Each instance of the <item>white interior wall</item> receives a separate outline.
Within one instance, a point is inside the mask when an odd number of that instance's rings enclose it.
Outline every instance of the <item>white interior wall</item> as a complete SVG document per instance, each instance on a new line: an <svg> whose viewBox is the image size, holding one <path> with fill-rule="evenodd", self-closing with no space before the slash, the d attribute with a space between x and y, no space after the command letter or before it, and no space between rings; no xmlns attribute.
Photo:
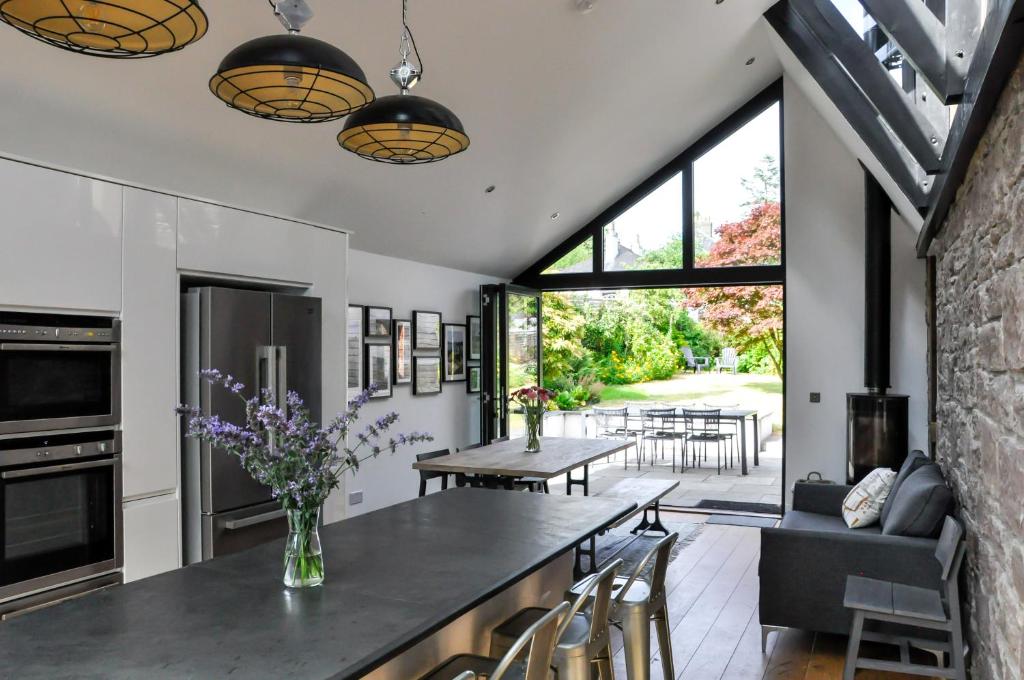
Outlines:
<svg viewBox="0 0 1024 680"><path fill-rule="evenodd" d="M363 503L347 507L348 516L364 513L415 497L418 487L418 473L410 467L416 453L445 448L455 449L479 440L479 394L467 394L466 382L443 383L441 394L413 396L411 385L394 385L392 398L372 401L363 411L360 421L366 423L390 411L398 412L400 420L394 427L394 432L427 431L435 437L434 442L399 449L396 454L386 454L363 465L359 471L345 479L346 498L354 491L363 491ZM395 319L410 319L413 309L441 312L443 323L465 323L467 315L479 315L479 285L501 282L492 277L389 257L352 249L349 253L349 304L390 306ZM430 490L437 489L437 481L432 481Z"/></svg>
<svg viewBox="0 0 1024 680"><path fill-rule="evenodd" d="M787 299L786 496L789 505L791 484L813 470L841 483L845 481L846 393L863 391L864 196L862 167L788 75L785 80L786 226ZM913 228L893 212L892 392L910 395L910 448L927 447L927 378L925 300L925 263L915 257ZM821 403L810 403L810 392L820 392Z"/></svg>

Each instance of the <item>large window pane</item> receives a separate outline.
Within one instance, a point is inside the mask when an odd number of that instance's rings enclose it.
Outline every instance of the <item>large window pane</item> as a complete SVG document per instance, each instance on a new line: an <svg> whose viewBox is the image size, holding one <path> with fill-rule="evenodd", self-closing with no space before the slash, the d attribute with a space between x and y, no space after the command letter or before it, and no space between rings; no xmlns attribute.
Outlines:
<svg viewBox="0 0 1024 680"><path fill-rule="evenodd" d="M648 269L670 269L682 267L682 174L678 173L609 224L604 227L604 271L614 271Z"/></svg>
<svg viewBox="0 0 1024 680"><path fill-rule="evenodd" d="M696 161L693 166L694 180L694 204L693 209L695 266L700 267L721 267L745 265L776 265L781 263L781 238L779 104L774 104Z"/></svg>
<svg viewBox="0 0 1024 680"><path fill-rule="evenodd" d="M593 273L593 239L589 238L579 245L548 268L541 273L545 275L550 274L577 273Z"/></svg>

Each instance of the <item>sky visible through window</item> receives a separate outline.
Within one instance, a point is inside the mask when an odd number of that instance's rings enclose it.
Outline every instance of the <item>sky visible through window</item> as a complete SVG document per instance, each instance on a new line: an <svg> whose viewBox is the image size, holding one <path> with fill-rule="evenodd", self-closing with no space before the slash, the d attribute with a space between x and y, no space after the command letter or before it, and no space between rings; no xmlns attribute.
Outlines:
<svg viewBox="0 0 1024 680"><path fill-rule="evenodd" d="M703 219L709 219L714 226L741 220L749 213L749 191L742 185L742 180L751 178L766 156L779 160L779 106L775 103L696 162L699 172L695 177L695 202ZM613 225L619 244L638 254L646 253L663 247L673 239L681 237L682 213L682 175L678 174L614 220ZM608 260L612 253L606 252L606 268L610 269ZM606 229L606 248L609 233Z"/></svg>

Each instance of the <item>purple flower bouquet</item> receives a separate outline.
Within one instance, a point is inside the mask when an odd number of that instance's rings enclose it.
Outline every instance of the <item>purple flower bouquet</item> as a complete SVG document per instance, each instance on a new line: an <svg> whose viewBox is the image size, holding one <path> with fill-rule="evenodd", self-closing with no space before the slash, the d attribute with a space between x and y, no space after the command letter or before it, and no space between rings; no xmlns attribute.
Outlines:
<svg viewBox="0 0 1024 680"><path fill-rule="evenodd" d="M241 394L246 386L214 369L200 372L203 378L237 395L245 404L245 425L228 423L216 415L205 416L196 407L180 406L176 411L187 419L187 436L197 438L237 456L243 468L257 481L271 488L274 498L280 501L288 516L289 536L286 544L284 583L290 587L318 586L325 578L317 528L321 507L331 492L339 487L342 475L349 470L356 471L362 462L386 452L394 452L401 446L433 440L427 433L388 435L389 428L398 420L398 413L388 413L359 430L355 429L359 414L377 388L372 386L350 401L346 410L323 427L311 420L309 412L296 392L288 392L286 409L271 405L268 389L248 399Z"/></svg>

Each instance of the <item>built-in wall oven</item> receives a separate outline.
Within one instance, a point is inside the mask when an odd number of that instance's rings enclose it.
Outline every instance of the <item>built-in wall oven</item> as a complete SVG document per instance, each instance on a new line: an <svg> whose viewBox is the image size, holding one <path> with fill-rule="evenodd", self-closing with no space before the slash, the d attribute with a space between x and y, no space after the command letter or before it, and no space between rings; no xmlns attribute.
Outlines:
<svg viewBox="0 0 1024 680"><path fill-rule="evenodd" d="M72 428L112 427L120 422L120 322L111 318L0 313L0 434L40 432Z"/></svg>
<svg viewBox="0 0 1024 680"><path fill-rule="evenodd" d="M0 603L49 589L117 571L123 566L122 524L121 435L115 431L97 431L0 439Z"/></svg>

